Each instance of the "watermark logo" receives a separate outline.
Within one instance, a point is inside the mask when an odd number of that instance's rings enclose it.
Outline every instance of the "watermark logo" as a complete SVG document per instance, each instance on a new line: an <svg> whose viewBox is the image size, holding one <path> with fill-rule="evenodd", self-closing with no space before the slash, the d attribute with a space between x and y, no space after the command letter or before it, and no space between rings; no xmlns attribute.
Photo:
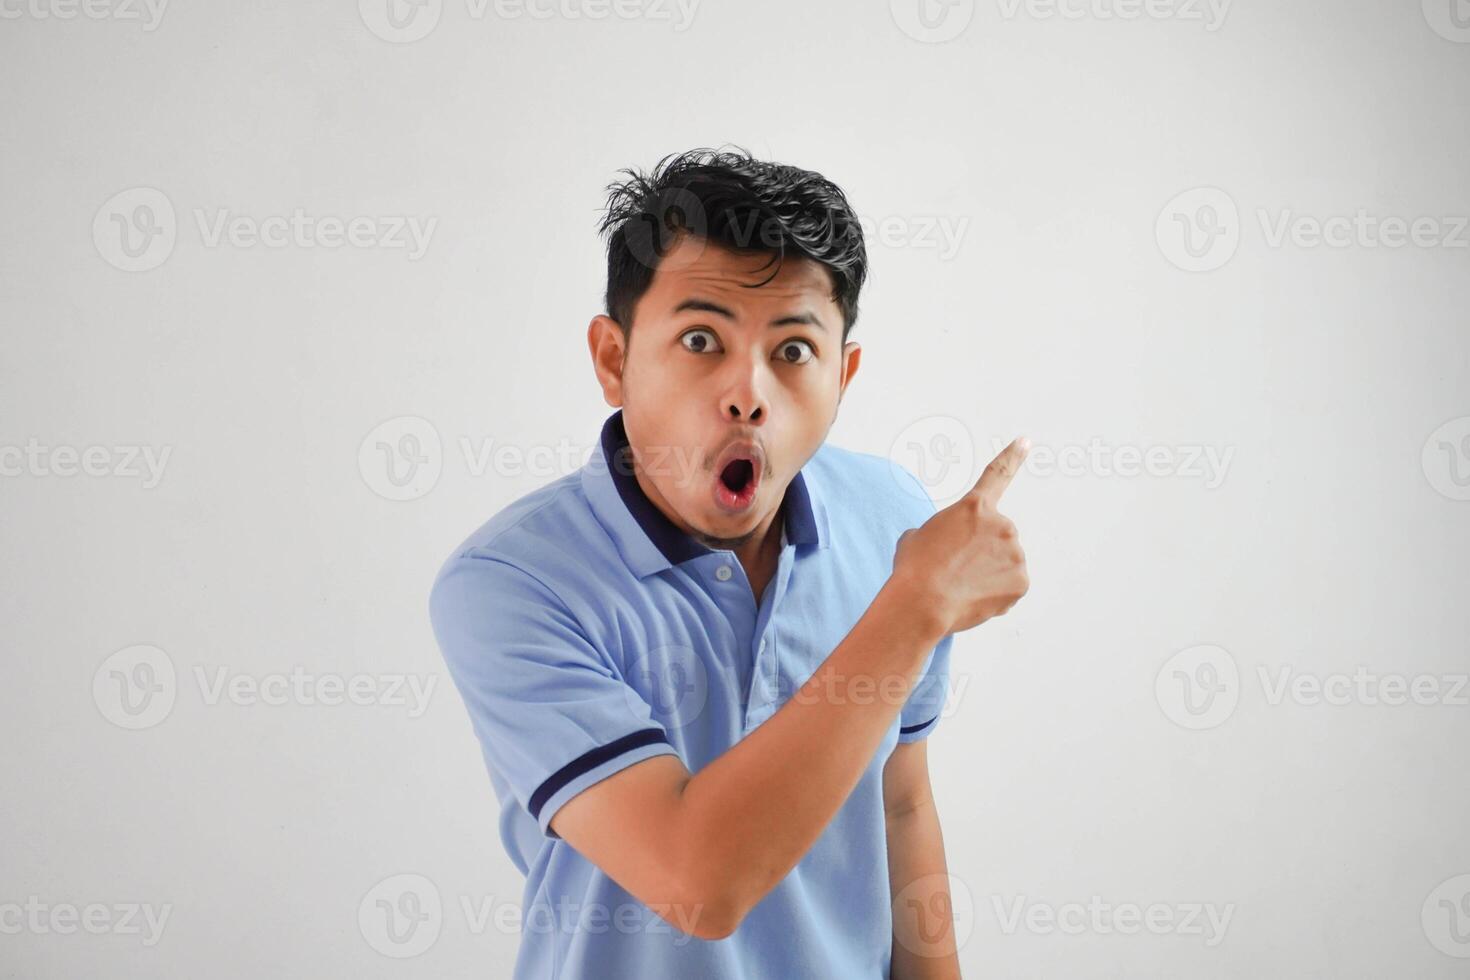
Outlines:
<svg viewBox="0 0 1470 980"><path fill-rule="evenodd" d="M964 422L952 416L935 415L920 418L904 428L894 439L889 447L890 475L905 492L916 497L919 492L907 474L916 476L931 500L941 507L970 490L975 480L976 458L975 440Z"/></svg>
<svg viewBox="0 0 1470 980"><path fill-rule="evenodd" d="M1178 268L1192 272L1212 271L1225 265L1234 255L1239 245L1241 230L1237 207L1230 195L1217 187L1197 187L1178 194L1163 207L1156 220L1155 231L1157 244L1165 258Z"/></svg>
<svg viewBox="0 0 1470 980"><path fill-rule="evenodd" d="M127 272L144 272L158 267L172 254L177 238L177 223L173 205L164 193L154 188L140 186L121 191L103 204L95 214L93 224L93 241L99 255L114 267Z"/></svg>
<svg viewBox="0 0 1470 980"><path fill-rule="evenodd" d="M657 269L682 235L693 236L691 243L697 247L690 255L691 262L704 252L708 230L707 218L702 204L697 196L685 188L671 187L661 191L658 197L639 218L627 223L623 230L624 240L632 257L646 268Z"/></svg>
<svg viewBox="0 0 1470 980"><path fill-rule="evenodd" d="M120 650L107 657L94 673L92 688L94 702L105 719L122 728L133 730L145 729L161 723L172 711L178 692L177 676L173 662L163 650L151 645L135 645Z"/></svg>
<svg viewBox="0 0 1470 980"><path fill-rule="evenodd" d="M626 692L630 708L637 714L652 707L653 714L668 730L678 730L702 715L708 699L709 679L704 662L691 647L674 644L658 646L648 650L638 649L632 661L625 666Z"/></svg>
<svg viewBox="0 0 1470 980"><path fill-rule="evenodd" d="M414 416L402 416L383 422L368 433L359 446L358 459L359 471L368 488L386 500L401 502L419 498L430 492L438 483L443 467L442 441L436 427L426 419Z"/></svg>
<svg viewBox="0 0 1470 980"><path fill-rule="evenodd" d="M1278 707L1288 704L1304 707L1470 707L1470 673L1383 673L1360 663L1352 671L1316 672L1298 670L1291 664L1273 666L1258 664L1253 674L1265 706ZM1196 730L1217 727L1232 715L1246 686L1233 657L1219 646L1201 645L1177 653L1166 662L1155 678L1155 696L1164 714L1181 727Z"/></svg>
<svg viewBox="0 0 1470 980"><path fill-rule="evenodd" d="M238 213L228 208L192 208L193 222L203 248L338 249L404 250L408 261L417 261L426 254L438 222L437 216L424 218L414 215L316 215L296 206L291 212L260 217ZM179 236L179 223L170 199L154 187L134 187L112 196L95 214L93 224L93 242L99 254L108 263L126 272L143 272L160 266L171 256Z"/></svg>
<svg viewBox="0 0 1470 980"><path fill-rule="evenodd" d="M975 14L975 0L890 0L890 12L895 23L907 36L924 43L942 43L956 38L967 29Z"/></svg>
<svg viewBox="0 0 1470 980"><path fill-rule="evenodd" d="M1155 698L1164 714L1178 726L1191 730L1202 730L1217 727L1232 715L1238 703L1241 688L1238 667L1232 655L1220 646L1205 644L1181 650L1170 657L1159 670L1155 679Z"/></svg>
<svg viewBox="0 0 1470 980"><path fill-rule="evenodd" d="M382 879L365 894L358 906L358 930L371 948L384 956L403 959L417 956L434 946L447 926L461 928L474 936L493 931L504 935L559 934L571 936L650 933L665 936L669 944L678 948L691 942L703 909L702 905L672 906L661 902L648 905L636 900L616 903L581 902L562 894L553 901L538 900L523 910L519 902L490 895L457 895L445 899L431 879L419 874L401 873Z"/></svg>
<svg viewBox="0 0 1470 980"><path fill-rule="evenodd" d="M442 13L443 0L358 0L359 13L364 24L377 37L391 43L411 43L422 39L432 32L438 24Z"/></svg>
<svg viewBox="0 0 1470 980"><path fill-rule="evenodd" d="M952 874L936 873L922 876L900 889L891 902L894 939L901 947L918 956L927 957L948 956L951 949L957 950L963 947L972 935L976 917L973 896L964 881Z"/></svg>
<svg viewBox="0 0 1470 980"><path fill-rule="evenodd" d="M255 674L234 671L224 666L206 667L196 664L190 672L202 703L210 708L225 704L241 707L295 705L309 707L347 705L404 709L411 720L426 714L439 679L435 674L371 673L338 674L309 672L298 664L289 670ZM138 730L157 726L171 714L183 685L170 655L157 647L145 644L128 647L107 657L94 674L92 684L93 701L105 719L125 729Z"/></svg>
<svg viewBox="0 0 1470 980"><path fill-rule="evenodd" d="M1470 416L1464 416L1447 421L1433 432L1425 441L1421 454L1421 465L1427 481L1436 492L1449 499L1459 501L1470 501Z"/></svg>
<svg viewBox="0 0 1470 980"><path fill-rule="evenodd" d="M434 945L441 933L444 919L441 895L433 882L423 875L406 873L390 876L377 883L363 896L358 909L358 924L360 932L371 948L382 955L394 958L410 958L420 955Z"/></svg>
<svg viewBox="0 0 1470 980"><path fill-rule="evenodd" d="M1397 250L1402 248L1459 250L1470 249L1470 215L1400 215L1379 213L1365 207L1317 215L1286 207L1256 207L1252 210L1264 248ZM1238 249L1244 229L1235 200L1218 187L1199 187L1181 193L1166 204L1156 220L1156 238L1162 254L1176 267L1193 272L1214 271L1228 262Z"/></svg>
<svg viewBox="0 0 1470 980"><path fill-rule="evenodd" d="M461 467L464 474L474 478L536 479L542 481L565 476L584 466L604 470L598 443L582 444L564 437L552 442L515 443L481 435L451 434L447 443L433 422L417 416L402 416L379 424L358 444L359 473L369 489L389 500L404 501L425 496L436 486L446 467ZM637 470L647 476L665 477L681 488L713 480L708 450L676 445L646 445L639 449ZM624 460L615 464L626 476L634 473ZM0 473L4 463L4 447L0 445Z"/></svg>
<svg viewBox="0 0 1470 980"><path fill-rule="evenodd" d="M1445 880L1428 894L1421 909L1421 923L1425 936L1434 948L1448 956L1465 959L1470 957L1470 874L1461 874Z"/></svg>
<svg viewBox="0 0 1470 980"><path fill-rule="evenodd" d="M1441 37L1456 43L1470 43L1470 0L1422 0L1422 7L1424 16L1431 29Z"/></svg>
<svg viewBox="0 0 1470 980"><path fill-rule="evenodd" d="M702 202L686 188L667 188L641 214L624 226L623 235L631 257L647 268L659 268L682 236L693 236L688 249L688 262L699 258L708 242L709 226ZM969 216L937 214L892 214L877 216L858 214L854 220L827 228L828 240L860 236L870 245L896 250L933 251L941 262L951 261L960 251L971 223ZM738 248L775 251L788 234L783 217L776 215L751 214L723 229Z"/></svg>

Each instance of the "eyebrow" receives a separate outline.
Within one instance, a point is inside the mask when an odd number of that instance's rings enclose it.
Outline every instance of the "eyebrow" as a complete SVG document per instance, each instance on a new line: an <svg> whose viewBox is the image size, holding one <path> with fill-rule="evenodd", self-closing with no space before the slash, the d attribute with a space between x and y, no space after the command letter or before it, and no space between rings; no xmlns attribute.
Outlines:
<svg viewBox="0 0 1470 980"><path fill-rule="evenodd" d="M692 298L683 301L674 309L674 313L689 311L707 312L719 315L731 320L736 320L735 315L725 307L707 300ZM773 320L769 323L770 328L795 325L810 325L825 331L827 328L815 314L807 311L797 314L792 314Z"/></svg>

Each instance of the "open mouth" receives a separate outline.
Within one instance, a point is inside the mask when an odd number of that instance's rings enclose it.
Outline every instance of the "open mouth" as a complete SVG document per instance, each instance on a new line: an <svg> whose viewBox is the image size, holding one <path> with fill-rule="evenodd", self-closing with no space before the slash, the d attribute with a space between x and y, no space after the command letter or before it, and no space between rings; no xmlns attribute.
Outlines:
<svg viewBox="0 0 1470 980"><path fill-rule="evenodd" d="M721 473L721 481L731 492L739 493L754 480L754 465L749 459L737 459L730 462Z"/></svg>
<svg viewBox="0 0 1470 980"><path fill-rule="evenodd" d="M746 509L754 499L759 482L759 473L754 459L746 457L738 457L729 461L720 471L715 487L715 495L718 503L727 510L736 511Z"/></svg>

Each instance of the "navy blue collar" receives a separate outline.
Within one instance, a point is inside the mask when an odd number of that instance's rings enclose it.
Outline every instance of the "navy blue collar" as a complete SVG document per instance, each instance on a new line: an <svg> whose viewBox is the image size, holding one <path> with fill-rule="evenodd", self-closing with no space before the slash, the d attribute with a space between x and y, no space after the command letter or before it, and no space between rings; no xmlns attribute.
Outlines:
<svg viewBox="0 0 1470 980"><path fill-rule="evenodd" d="M621 408L605 421L601 434L601 448L614 484L622 501L647 536L672 565L713 553L710 549L681 530L649 500L635 476ZM783 523L787 541L798 545L819 543L820 537L809 491L802 473L798 471L788 486L778 518Z"/></svg>

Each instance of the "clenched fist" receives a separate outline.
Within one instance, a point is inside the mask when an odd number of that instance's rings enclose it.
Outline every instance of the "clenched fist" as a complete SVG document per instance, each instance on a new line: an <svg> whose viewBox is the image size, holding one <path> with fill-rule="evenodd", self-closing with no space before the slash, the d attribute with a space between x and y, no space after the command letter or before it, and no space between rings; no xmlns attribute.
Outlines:
<svg viewBox="0 0 1470 980"><path fill-rule="evenodd" d="M899 584L946 633L962 632L1007 611L1028 591L1029 579L1015 524L996 510L1000 497L1025 459L1031 443L1023 437L1012 442L988 464L974 487L958 500L934 514L922 526L904 532L897 543L892 581Z"/></svg>

